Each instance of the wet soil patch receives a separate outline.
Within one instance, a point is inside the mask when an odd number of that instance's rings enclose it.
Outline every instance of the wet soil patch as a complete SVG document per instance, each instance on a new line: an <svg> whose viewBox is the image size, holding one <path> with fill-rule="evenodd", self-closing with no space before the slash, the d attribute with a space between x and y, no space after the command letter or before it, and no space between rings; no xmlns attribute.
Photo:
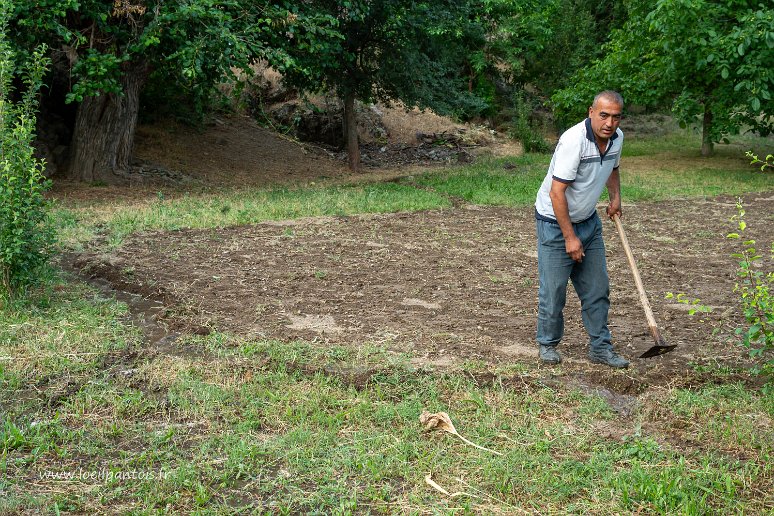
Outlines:
<svg viewBox="0 0 774 516"><path fill-rule="evenodd" d="M168 309L160 315L169 332L221 330L253 338L286 340L303 339L325 346L377 346L414 355L416 363L442 367L476 359L492 365L537 362L534 340L537 297L537 272L532 208L515 209L466 205L438 211L297 220L211 230L187 230L134 234L112 253L86 252L72 261L76 268L117 288L163 303ZM659 326L668 342L679 347L668 355L645 360L635 358L653 345L621 246L611 222L604 222L611 282L611 329L617 349L633 361L630 370L621 373L586 361L586 336L582 326L578 301L573 292L568 297L562 371L586 385L606 389L611 393L635 396L652 385L679 382L697 364L748 365L744 350L711 338L711 324L723 316L725 325L734 325L735 242L724 237L735 228L729 218L736 213L733 198L625 205L624 224ZM758 239L763 250L774 237L772 219L773 195L764 193L746 198L749 237ZM688 293L716 309L706 323L663 295L668 291ZM362 385L371 372L353 374L352 385Z"/></svg>

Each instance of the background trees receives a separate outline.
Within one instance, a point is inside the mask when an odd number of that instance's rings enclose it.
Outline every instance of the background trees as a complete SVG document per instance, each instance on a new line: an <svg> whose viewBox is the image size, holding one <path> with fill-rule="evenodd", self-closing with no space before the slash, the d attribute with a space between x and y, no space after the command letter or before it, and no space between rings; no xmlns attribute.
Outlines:
<svg viewBox="0 0 774 516"><path fill-rule="evenodd" d="M523 119L526 111L552 97L555 114L565 125L582 117L595 90L618 88L629 102L652 108L670 107L682 123L703 125L703 153L710 154L713 143L743 129L771 132L774 48L774 12L753 0L659 0L654 2L601 0L476 0L424 2L405 0L258 0L40 0L13 3L8 35L16 51L29 54L39 43L49 44L52 70L45 82L53 85L43 103L70 103L73 107L68 175L80 181L119 182L128 171L139 112L170 113L196 121L212 104L216 84L235 80L236 72L262 58L281 71L287 83L304 93L330 90L342 100L350 166L356 169L359 160L354 101L398 101L463 119L477 118L508 123L510 110Z"/></svg>
<svg viewBox="0 0 774 516"><path fill-rule="evenodd" d="M41 0L16 3L11 36L21 48L30 48L40 42L48 43L60 65L57 71L70 77L67 101L77 103L70 154L69 177L83 181L114 182L121 179L128 170L142 91L150 85L155 94L152 103L175 102L178 106L196 114L205 108L216 84L233 76L236 69L246 69L251 61L259 57L281 60L283 55L276 36L308 21L294 14L290 2L256 2L245 0L172 0L166 1L120 0Z"/></svg>
<svg viewBox="0 0 774 516"><path fill-rule="evenodd" d="M290 65L281 70L290 84L305 92L332 91L340 98L344 107L344 131L348 152L350 169L359 168L359 157L355 99L365 102L401 100L405 105L433 109L444 115L486 108L484 104L468 86L468 81L461 69L466 58L474 51L465 22L470 15L473 3L444 0L436 2L417 2L410 0L319 0L308 4L312 9L331 17L335 31L309 39L312 43L288 46L288 51L292 58Z"/></svg>
<svg viewBox="0 0 774 516"><path fill-rule="evenodd" d="M605 49L605 56L577 74L572 85L557 93L553 100L562 114L576 117L584 110L592 92L608 86L618 89L629 102L648 106L669 105L683 125L698 122L702 127L702 155L711 155L713 144L748 127L766 135L774 128L770 116L774 111L772 96L774 89L774 12L757 1L679 0L661 0L653 4L630 1L628 21L622 29L613 31Z"/></svg>

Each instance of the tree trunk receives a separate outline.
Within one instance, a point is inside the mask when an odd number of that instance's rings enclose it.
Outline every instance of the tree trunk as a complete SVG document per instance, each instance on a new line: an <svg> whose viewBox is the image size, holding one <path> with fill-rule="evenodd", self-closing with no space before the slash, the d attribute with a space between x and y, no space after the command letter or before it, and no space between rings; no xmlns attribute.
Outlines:
<svg viewBox="0 0 774 516"><path fill-rule="evenodd" d="M711 156L713 153L713 144L711 134L713 115L708 104L704 104L705 109L703 118L702 135L702 140L701 155L705 157Z"/></svg>
<svg viewBox="0 0 774 516"><path fill-rule="evenodd" d="M127 181L139 109L139 95L147 77L147 66L144 61L139 63L128 63L122 70L121 84L124 95L110 93L84 99L78 107L72 141L68 177L75 180L87 182L102 182L110 184Z"/></svg>
<svg viewBox="0 0 774 516"><path fill-rule="evenodd" d="M360 155L358 137L357 124L355 114L355 95L349 92L344 99L344 119L345 139L347 147L349 168L354 171L360 170Z"/></svg>

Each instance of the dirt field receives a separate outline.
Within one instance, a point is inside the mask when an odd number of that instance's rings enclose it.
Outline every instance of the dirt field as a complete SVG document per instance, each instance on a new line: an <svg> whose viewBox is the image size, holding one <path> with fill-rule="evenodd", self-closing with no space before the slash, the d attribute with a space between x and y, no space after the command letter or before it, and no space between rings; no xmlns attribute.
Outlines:
<svg viewBox="0 0 774 516"><path fill-rule="evenodd" d="M310 219L215 230L189 230L135 234L111 255L85 253L74 260L77 267L119 289L160 301L168 310L163 320L169 332L199 332L214 329L262 339L306 339L322 345L362 346L372 343L399 352L412 352L416 364L445 367L476 359L493 364L536 363L535 334L537 279L533 211L463 205L453 209L427 212ZM659 325L669 343L679 345L675 353L644 360L635 358L652 345L634 284L612 222L605 221L612 294L611 329L617 348L632 361L632 368L620 373L585 361L586 340L575 295L568 296L563 374L623 394L639 394L655 383L684 384L702 380L690 372L694 363L744 363L745 352L710 337L711 327L688 315L685 306L664 298L666 291L690 293L715 309L710 319L715 322L735 303L733 243L723 237L733 229L734 199L624 205L624 223ZM774 237L774 196L768 194L746 198L749 233L767 249Z"/></svg>

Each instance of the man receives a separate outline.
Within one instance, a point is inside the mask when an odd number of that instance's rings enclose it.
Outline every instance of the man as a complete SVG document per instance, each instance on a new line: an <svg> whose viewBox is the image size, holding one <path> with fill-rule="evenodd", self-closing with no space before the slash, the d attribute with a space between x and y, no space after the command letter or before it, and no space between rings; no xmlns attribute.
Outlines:
<svg viewBox="0 0 774 516"><path fill-rule="evenodd" d="M609 194L608 216L621 215L619 165L624 135L618 128L624 104L621 95L613 91L604 91L597 94L585 120L567 130L559 140L546 177L537 195L535 207L538 244L539 298L537 333L540 360L550 365L562 362L557 347L563 335L564 327L563 311L565 304L568 279L571 281L581 301L583 322L589 337L589 358L591 362L603 364L616 368L626 368L630 364L613 350L608 323L609 299L609 285L601 223L596 211L596 205L605 186Z"/></svg>

